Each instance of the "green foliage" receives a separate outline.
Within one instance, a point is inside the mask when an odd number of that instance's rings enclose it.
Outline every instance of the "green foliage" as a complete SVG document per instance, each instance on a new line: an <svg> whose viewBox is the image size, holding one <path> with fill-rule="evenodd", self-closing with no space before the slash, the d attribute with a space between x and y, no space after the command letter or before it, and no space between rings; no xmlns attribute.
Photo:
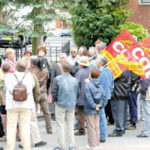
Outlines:
<svg viewBox="0 0 150 150"><path fill-rule="evenodd" d="M6 24L1 22L0 25L0 33L6 32L12 30L12 28Z"/></svg>
<svg viewBox="0 0 150 150"><path fill-rule="evenodd" d="M76 0L76 1L72 6L70 10L70 12L72 16L71 21L72 21L73 35L75 42L78 46L84 45L88 47L93 46L95 41L98 39L105 41L108 45L113 39L113 38L117 36L117 34L118 26L125 23L125 22L132 13L132 11L128 11L124 8L129 0L83 0L85 1L80 0Z"/></svg>
<svg viewBox="0 0 150 150"><path fill-rule="evenodd" d="M119 26L118 30L117 31L118 34L124 30L125 29L126 29L133 35L137 36L139 42L140 41L141 41L148 37L148 33L147 29L144 28L141 24L137 24L132 22L127 22Z"/></svg>
<svg viewBox="0 0 150 150"><path fill-rule="evenodd" d="M0 11L5 5L9 4L7 3L13 0L11 0L0 0Z"/></svg>

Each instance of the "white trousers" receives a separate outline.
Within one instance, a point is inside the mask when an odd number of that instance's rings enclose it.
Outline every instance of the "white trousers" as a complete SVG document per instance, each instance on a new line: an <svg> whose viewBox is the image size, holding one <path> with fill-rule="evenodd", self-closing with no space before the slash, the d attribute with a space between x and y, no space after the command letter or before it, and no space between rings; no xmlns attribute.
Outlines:
<svg viewBox="0 0 150 150"><path fill-rule="evenodd" d="M33 145L41 141L40 130L39 129L38 122L35 109L32 110L31 119L30 125L31 129L31 140Z"/></svg>
<svg viewBox="0 0 150 150"><path fill-rule="evenodd" d="M68 137L68 146L70 147L74 147L75 145L74 130L74 122L75 110L73 109L66 109L61 107L56 104L55 107L56 122L57 126L57 141L58 147L60 147L64 148L65 146L65 137L69 136ZM67 136L65 133L65 126L66 124L67 132Z"/></svg>
<svg viewBox="0 0 150 150"><path fill-rule="evenodd" d="M14 108L16 109L7 110L7 146L6 150L15 150L16 136L17 123L19 122L19 126L21 134L22 142L23 146L23 150L31 150L30 137L30 128L31 112L33 110L29 109L19 108Z"/></svg>

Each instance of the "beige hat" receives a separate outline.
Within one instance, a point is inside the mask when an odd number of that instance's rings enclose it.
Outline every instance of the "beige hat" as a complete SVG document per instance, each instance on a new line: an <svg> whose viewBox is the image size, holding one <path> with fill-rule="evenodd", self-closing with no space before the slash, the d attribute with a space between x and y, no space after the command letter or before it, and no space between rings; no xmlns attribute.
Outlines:
<svg viewBox="0 0 150 150"><path fill-rule="evenodd" d="M87 56L81 56L77 62L81 65L84 66L89 66L89 61Z"/></svg>

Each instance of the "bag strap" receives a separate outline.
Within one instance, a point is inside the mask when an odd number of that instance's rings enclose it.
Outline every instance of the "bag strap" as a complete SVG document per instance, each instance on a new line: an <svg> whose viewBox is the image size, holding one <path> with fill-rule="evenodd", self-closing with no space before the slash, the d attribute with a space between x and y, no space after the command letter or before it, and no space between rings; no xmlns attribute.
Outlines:
<svg viewBox="0 0 150 150"><path fill-rule="evenodd" d="M22 79L21 80L20 82L18 79L18 78L14 72L15 79L16 78L18 82L18 83L22 83L22 82L26 75L26 72L24 75Z"/></svg>
<svg viewBox="0 0 150 150"><path fill-rule="evenodd" d="M25 77L26 73L24 75L21 81L18 80L18 78L14 72L13 74L17 80L18 83L22 83L22 82ZM13 95L13 93L12 92L8 90L11 95ZM29 96L29 93L28 94Z"/></svg>

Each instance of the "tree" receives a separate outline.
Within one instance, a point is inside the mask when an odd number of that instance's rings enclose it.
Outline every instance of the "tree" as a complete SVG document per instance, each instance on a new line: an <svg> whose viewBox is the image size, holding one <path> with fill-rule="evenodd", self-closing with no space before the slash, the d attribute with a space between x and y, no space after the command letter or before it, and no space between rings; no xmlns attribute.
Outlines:
<svg viewBox="0 0 150 150"><path fill-rule="evenodd" d="M117 36L117 34L118 26L125 23L131 13L131 12L126 10L125 7L127 3L130 0L83 0L85 1L80 0L76 0L74 4L70 10L70 12L72 16L72 21L73 35L75 42L78 46L84 45L88 47L92 46L97 39L98 39L105 41L108 45L113 39L113 38Z"/></svg>
<svg viewBox="0 0 150 150"><path fill-rule="evenodd" d="M141 24L137 24L132 22L127 22L119 26L117 32L118 34L124 30L125 29L127 29L131 34L136 36L137 37L139 42L143 40L148 37L148 32Z"/></svg>
<svg viewBox="0 0 150 150"><path fill-rule="evenodd" d="M53 1L47 0L2 0L0 2L0 29L1 31L14 30L18 30L18 33L24 35L31 37L32 37L32 46L33 54L36 54L37 45L41 44L44 36L45 37L47 35L44 30L44 25L52 20L57 16L55 12L55 7ZM28 8L31 10L21 16L21 10L24 8ZM4 10L4 6L5 7L9 5L8 9ZM4 15L3 14L6 14L4 19Z"/></svg>
<svg viewBox="0 0 150 150"><path fill-rule="evenodd" d="M2 12L4 7L8 4L9 0L1 0L0 3L0 23L2 23L4 18L3 17L3 12Z"/></svg>
<svg viewBox="0 0 150 150"><path fill-rule="evenodd" d="M53 2L48 0L14 0L12 4L16 7L16 10L26 7L28 7L31 9L30 13L28 13L22 16L22 18L23 22L27 22L28 25L21 23L16 27L19 28L21 34L24 34L28 36L32 37L32 48L33 54L36 54L37 52L36 50L38 45L42 43L42 40L45 35L46 37L46 34L44 30L44 24L51 21L51 20L55 18L56 15L54 7Z"/></svg>

